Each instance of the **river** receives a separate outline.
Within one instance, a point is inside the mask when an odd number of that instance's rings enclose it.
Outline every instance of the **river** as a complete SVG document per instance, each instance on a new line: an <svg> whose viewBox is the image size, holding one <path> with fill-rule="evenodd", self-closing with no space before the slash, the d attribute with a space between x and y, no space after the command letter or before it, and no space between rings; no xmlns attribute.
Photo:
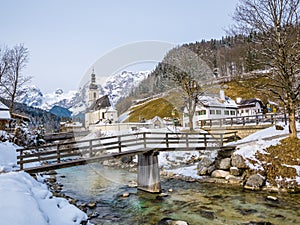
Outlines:
<svg viewBox="0 0 300 225"><path fill-rule="evenodd" d="M93 211L99 213L98 217L91 220L91 223L105 225L155 225L162 219L167 217L188 222L191 225L222 225L226 224L231 225L240 225L261 224L259 222L267 222L278 225L293 225L300 224L300 194L274 193L258 192L248 191L241 188L224 185L202 183L196 182L188 182L171 179L166 180L162 179L162 187L169 195L163 197L155 194L151 194L126 186L129 182L136 179L137 175L126 170L117 169L104 167L99 164L88 165L75 167L58 170L57 180L63 185L63 193L84 202L97 201L97 206ZM279 201L273 201L266 198L269 195L277 197ZM124 192L130 193L129 197L121 197Z"/></svg>

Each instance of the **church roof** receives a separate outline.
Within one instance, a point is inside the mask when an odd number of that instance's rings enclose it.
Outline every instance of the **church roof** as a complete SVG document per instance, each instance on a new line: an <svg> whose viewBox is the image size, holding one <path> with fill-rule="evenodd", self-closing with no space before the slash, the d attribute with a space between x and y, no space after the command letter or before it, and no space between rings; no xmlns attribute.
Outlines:
<svg viewBox="0 0 300 225"><path fill-rule="evenodd" d="M98 110L110 107L111 106L110 101L107 95L105 95L95 101L92 105L91 104L90 110Z"/></svg>

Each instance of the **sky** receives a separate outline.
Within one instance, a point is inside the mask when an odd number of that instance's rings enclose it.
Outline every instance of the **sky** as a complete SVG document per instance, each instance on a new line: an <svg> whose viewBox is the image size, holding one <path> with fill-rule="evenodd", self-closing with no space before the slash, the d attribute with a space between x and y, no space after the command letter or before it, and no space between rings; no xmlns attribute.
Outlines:
<svg viewBox="0 0 300 225"><path fill-rule="evenodd" d="M0 0L1 9L0 20L0 46L12 47L18 44L22 44L29 49L29 60L26 68L22 73L33 77L31 83L40 88L43 93L52 92L61 87L64 91L76 90L86 75L94 69L97 76L106 76L124 69L131 70L152 70L158 61L160 61L170 48L182 44L214 38L219 39L226 34L226 29L233 23L231 17L238 0L138 0L25 0ZM109 71L100 69L108 60L120 60L113 57L117 55L124 59L121 64L114 64ZM134 61L127 60L127 54L131 54Z"/></svg>

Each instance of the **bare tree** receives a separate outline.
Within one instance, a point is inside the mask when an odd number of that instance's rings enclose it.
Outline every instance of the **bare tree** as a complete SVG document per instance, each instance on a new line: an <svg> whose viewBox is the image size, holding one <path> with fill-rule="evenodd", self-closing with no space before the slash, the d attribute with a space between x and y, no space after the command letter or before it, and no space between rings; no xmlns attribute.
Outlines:
<svg viewBox="0 0 300 225"><path fill-rule="evenodd" d="M179 47L171 50L164 59L158 66L157 70L163 74L157 74L155 75L163 76L171 80L182 89L186 100L186 107L188 112L190 132L194 129L193 124L193 119L197 104L201 103L200 102L199 97L205 93L207 87L213 76L213 73L209 67L199 56L189 49L185 47Z"/></svg>
<svg viewBox="0 0 300 225"><path fill-rule="evenodd" d="M247 34L254 32L258 33L257 37L254 41L260 46L259 51L267 60L266 65L270 69L271 73L265 75L268 80L261 88L274 94L283 104L287 110L288 115L290 136L297 137L295 117L295 111L299 96L299 78L298 78L300 66L300 44L299 10L299 6L300 0L240 0L236 8L233 18L236 22L236 27L238 31Z"/></svg>
<svg viewBox="0 0 300 225"><path fill-rule="evenodd" d="M7 48L5 47L1 49L0 50L0 83L1 81L1 80L3 76L3 75L7 74L8 71L10 67L9 60L10 62L9 57L9 52Z"/></svg>
<svg viewBox="0 0 300 225"><path fill-rule="evenodd" d="M29 82L32 78L22 74L22 70L24 69L27 64L28 60L28 49L23 46L25 45L20 44L8 50L6 54L6 58L8 65L8 69L6 69L2 75L0 82L1 91L5 97L9 99L11 103L9 108L11 113L13 112L14 103L17 98L26 91L25 84ZM1 59L1 64L6 65Z"/></svg>

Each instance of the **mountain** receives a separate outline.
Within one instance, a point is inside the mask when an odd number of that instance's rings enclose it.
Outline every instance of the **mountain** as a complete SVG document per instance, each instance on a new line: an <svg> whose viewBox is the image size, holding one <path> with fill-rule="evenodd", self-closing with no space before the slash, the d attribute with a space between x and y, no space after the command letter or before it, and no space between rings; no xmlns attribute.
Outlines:
<svg viewBox="0 0 300 225"><path fill-rule="evenodd" d="M81 115L87 108L87 96L89 83L87 83L77 91L71 91L65 92L60 88L55 91L51 93L43 94L39 88L34 85L28 87L27 93L20 97L20 102L29 106L42 109L49 111L55 106L68 110L72 112L72 116ZM148 77L151 71L132 72L124 71L111 76L102 87L100 84L98 84L100 95L108 95L112 104L114 105L122 98L126 97L133 89L139 85L141 81Z"/></svg>
<svg viewBox="0 0 300 225"><path fill-rule="evenodd" d="M133 90L135 88L145 79L146 79L151 72L149 71L142 71L136 72L124 71L122 72L114 75L109 78L108 79L103 87L104 94L108 95L113 105L114 105L118 102L120 98L128 96Z"/></svg>
<svg viewBox="0 0 300 225"><path fill-rule="evenodd" d="M49 111L51 113L59 117L64 118L70 118L72 114L70 110L67 109L60 106L56 106L56 105L52 107Z"/></svg>

